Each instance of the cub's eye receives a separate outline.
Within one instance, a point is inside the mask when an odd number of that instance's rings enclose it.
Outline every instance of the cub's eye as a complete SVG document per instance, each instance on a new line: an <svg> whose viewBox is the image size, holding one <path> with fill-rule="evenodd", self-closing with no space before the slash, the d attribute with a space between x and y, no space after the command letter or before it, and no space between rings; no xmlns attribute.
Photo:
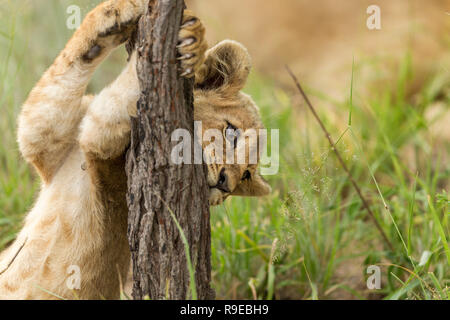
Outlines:
<svg viewBox="0 0 450 320"><path fill-rule="evenodd" d="M250 171L246 170L243 175L241 180L243 181L248 180L251 178L251 174Z"/></svg>
<svg viewBox="0 0 450 320"><path fill-rule="evenodd" d="M233 143L234 148L238 147L237 146L237 141L239 137L239 130L233 125L227 121L227 126L224 131L224 135L227 140L231 143Z"/></svg>

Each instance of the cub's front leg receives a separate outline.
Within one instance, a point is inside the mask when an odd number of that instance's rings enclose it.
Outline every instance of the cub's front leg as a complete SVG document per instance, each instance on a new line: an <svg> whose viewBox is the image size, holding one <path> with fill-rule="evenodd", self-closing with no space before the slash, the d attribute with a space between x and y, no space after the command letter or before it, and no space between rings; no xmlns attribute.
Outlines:
<svg viewBox="0 0 450 320"><path fill-rule="evenodd" d="M123 154L130 141L130 118L137 115L137 104L140 94L140 89L136 69L137 52L133 52L126 68L113 83L94 98L81 125L80 144L88 159L111 160L115 159ZM178 51L178 58L180 65L180 75L191 78L204 62L207 44L204 38L205 30L200 20L190 10L185 10L183 20L179 34Z"/></svg>

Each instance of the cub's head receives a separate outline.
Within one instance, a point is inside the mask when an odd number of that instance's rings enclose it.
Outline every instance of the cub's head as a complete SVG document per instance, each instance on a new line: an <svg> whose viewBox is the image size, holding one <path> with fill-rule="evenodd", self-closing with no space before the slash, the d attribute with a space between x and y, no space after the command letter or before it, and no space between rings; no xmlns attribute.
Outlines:
<svg viewBox="0 0 450 320"><path fill-rule="evenodd" d="M251 59L246 48L236 42L227 40L220 43L207 52L205 62L196 73L195 104L195 120L201 122L201 132L197 132L203 139L202 145L208 164L208 182L210 189L209 201L211 205L217 205L223 202L229 195L246 196L263 196L269 194L271 189L267 182L263 179L258 171L259 156L261 151L259 147L259 130L264 128L262 124L258 108L251 97L241 92L246 83L251 67Z"/></svg>

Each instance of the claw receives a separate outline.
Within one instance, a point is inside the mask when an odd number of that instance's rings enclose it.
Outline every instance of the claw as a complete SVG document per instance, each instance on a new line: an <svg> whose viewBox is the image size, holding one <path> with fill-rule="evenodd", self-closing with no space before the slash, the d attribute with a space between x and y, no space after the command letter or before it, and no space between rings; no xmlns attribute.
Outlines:
<svg viewBox="0 0 450 320"><path fill-rule="evenodd" d="M187 53L189 54L186 54L177 58L177 60L181 61L190 59L194 57L196 55L192 53Z"/></svg>
<svg viewBox="0 0 450 320"><path fill-rule="evenodd" d="M191 37L183 39L178 42L177 48L182 48L191 45L197 41L197 39L193 37Z"/></svg>
<svg viewBox="0 0 450 320"><path fill-rule="evenodd" d="M181 26L181 28L186 28L186 27L194 25L198 20L198 18L194 17L192 17L192 18L184 22Z"/></svg>
<svg viewBox="0 0 450 320"><path fill-rule="evenodd" d="M189 69L185 69L187 70L185 71L179 76L184 77L185 77L192 74L193 73L193 69L191 68L187 68Z"/></svg>

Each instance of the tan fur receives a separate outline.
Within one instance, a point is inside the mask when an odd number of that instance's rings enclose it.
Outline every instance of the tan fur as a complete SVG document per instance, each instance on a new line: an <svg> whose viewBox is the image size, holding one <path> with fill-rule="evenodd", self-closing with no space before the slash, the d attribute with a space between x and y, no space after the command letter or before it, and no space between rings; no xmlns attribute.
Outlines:
<svg viewBox="0 0 450 320"><path fill-rule="evenodd" d="M136 116L136 103L140 93L136 70L136 55L132 54L128 65L116 81L96 96L85 96L86 87L96 67L119 45L127 40L145 9L147 0L110 0L102 3L89 14L58 57L32 91L24 105L19 119L18 138L20 149L25 159L34 165L42 180L42 187L37 201L25 220L24 226L14 243L0 255L0 299L55 299L61 297L71 299L113 299L119 296L119 279L125 280L130 261L127 234L126 177L124 168L125 152L130 140L130 116ZM205 123L204 128L222 128L225 119L233 121L241 128L262 128L257 109L251 98L239 92L245 83L251 65L247 50L237 43L228 41L213 48L205 55L206 45L203 26L190 12L186 11L179 40L192 37L197 41L179 49L180 55L195 54L181 61L181 66L187 77L198 71L195 95L195 118ZM218 166L210 165L211 204L221 203L229 194L250 195L263 195L271 190L256 171L256 165L226 166L230 187L228 194L215 189ZM79 266L81 273L81 289L71 291L66 283L71 266ZM251 171L252 179L240 183L240 177L245 170ZM226 70L218 75L217 70ZM209 82L215 78L223 80Z"/></svg>
<svg viewBox="0 0 450 320"><path fill-rule="evenodd" d="M220 43L207 52L205 62L197 73L196 79L198 88L195 92L195 119L202 122L203 133L207 130L213 128L224 132L229 122L242 131L244 135L247 129L262 129L263 125L260 119L259 109L250 97L240 91L245 85L251 66L251 59L247 50L240 44L234 41L227 40ZM249 164L249 153L246 153L245 164L227 164L226 144L223 144L223 164L214 163L208 164L208 182L211 188L210 201L212 205L221 204L229 195L252 196L262 196L268 194L271 189L257 171L257 165ZM225 192L214 187L218 180L222 169L227 178L227 186L230 192ZM245 181L240 180L247 169L252 177ZM247 141L249 148L253 147L251 141ZM235 159L240 149L236 149L234 155ZM204 147L209 143L203 142ZM214 154L209 156L214 158Z"/></svg>

